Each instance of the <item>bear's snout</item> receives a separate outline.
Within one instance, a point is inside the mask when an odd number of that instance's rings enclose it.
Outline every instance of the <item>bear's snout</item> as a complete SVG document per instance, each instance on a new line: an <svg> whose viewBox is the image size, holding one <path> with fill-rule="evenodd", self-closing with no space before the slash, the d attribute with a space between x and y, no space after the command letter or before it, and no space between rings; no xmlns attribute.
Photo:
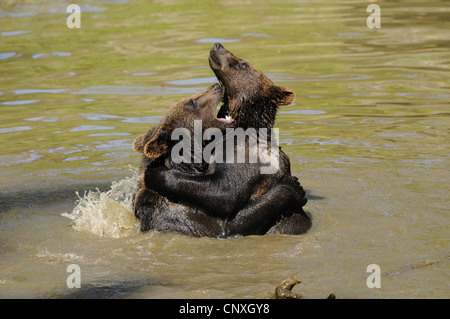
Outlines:
<svg viewBox="0 0 450 319"><path fill-rule="evenodd" d="M221 66L222 64L222 56L228 51L219 43L215 43L211 49L210 52L210 61L211 63L211 59L217 66Z"/></svg>
<svg viewBox="0 0 450 319"><path fill-rule="evenodd" d="M214 84L213 86L213 90L218 92L222 92L224 89L221 85L218 84Z"/></svg>
<svg viewBox="0 0 450 319"><path fill-rule="evenodd" d="M213 49L218 50L220 50L224 49L223 45L220 44L220 43L216 43L213 45Z"/></svg>

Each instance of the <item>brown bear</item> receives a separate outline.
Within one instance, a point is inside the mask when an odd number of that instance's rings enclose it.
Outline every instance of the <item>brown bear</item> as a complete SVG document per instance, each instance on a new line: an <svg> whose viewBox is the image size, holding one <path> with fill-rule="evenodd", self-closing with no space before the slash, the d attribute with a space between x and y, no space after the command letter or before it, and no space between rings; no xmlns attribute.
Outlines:
<svg viewBox="0 0 450 319"><path fill-rule="evenodd" d="M278 170L272 174L261 174L261 162L228 163L222 159L209 165L206 173L194 175L175 169L147 168L146 186L174 201L181 201L195 205L221 219L226 236L273 233L294 234L302 234L311 227L311 221L302 208L307 201L305 194L296 177L291 176L289 158L279 149ZM282 105L289 105L295 97L294 92L276 85L260 71L249 63L237 57L217 43L210 51L209 63L218 80L225 88L226 97L217 117L232 116L234 128L264 128L268 129L273 127L278 107ZM250 145L247 139L244 148L248 152Z"/></svg>
<svg viewBox="0 0 450 319"><path fill-rule="evenodd" d="M218 189L214 199L217 207L207 210L183 198L183 196L167 197L155 192L154 184L160 172L175 171L193 177L201 178L208 175L208 171L212 165L204 160L183 162L175 161L172 151L179 144L171 137L176 129L185 129L191 136L194 130L196 120L201 120L203 134L208 128L218 128L221 132L232 125L232 121L215 118L215 111L224 94L224 89L217 84L189 98L184 99L170 108L158 125L136 139L133 144L134 149L138 152L146 154L142 158L138 180L138 188L135 198L134 208L136 217L140 220L142 232L151 229L171 231L177 231L189 235L214 237L253 233L258 229L258 233L265 232L295 203L299 203L304 197L304 193L295 178L288 178L279 182L277 187L273 187L263 195L247 203L239 204L239 218L232 219L234 212L224 212L218 208L234 199L226 196L236 197ZM254 184L243 182L243 187L246 193L252 192ZM195 140L191 139L189 142L195 150ZM193 154L189 153L187 158L192 160ZM201 150L205 147L202 140ZM194 188L190 192L197 192Z"/></svg>

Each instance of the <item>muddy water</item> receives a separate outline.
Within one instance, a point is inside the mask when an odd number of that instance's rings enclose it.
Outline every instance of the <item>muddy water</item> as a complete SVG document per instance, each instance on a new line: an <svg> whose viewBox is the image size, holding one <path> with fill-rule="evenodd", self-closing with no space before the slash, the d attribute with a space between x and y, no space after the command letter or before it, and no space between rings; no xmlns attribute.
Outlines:
<svg viewBox="0 0 450 319"><path fill-rule="evenodd" d="M173 1L78 1L82 10L81 30L67 29L64 1L3 1L0 10L0 298L36 297L215 298L264 298L286 277L297 276L304 280L299 289L307 298L322 298L333 292L340 298L448 298L449 241L449 87L450 9L445 1L413 1L379 2L382 12L380 30L366 27L366 5L360 1L336 1L331 4L317 1L251 2L221 1L217 3ZM303 236L255 236L228 239L192 238L177 234L151 232L139 234L130 206L139 156L131 150L132 139L157 123L171 104L215 82L207 63L208 50L216 40L257 66L276 82L295 91L295 103L281 109L277 121L283 149L290 156L293 170L309 193L306 209L314 219L311 231ZM80 265L82 289L69 289L66 284L68 264ZM381 268L381 288L368 289L366 267L376 263Z"/></svg>

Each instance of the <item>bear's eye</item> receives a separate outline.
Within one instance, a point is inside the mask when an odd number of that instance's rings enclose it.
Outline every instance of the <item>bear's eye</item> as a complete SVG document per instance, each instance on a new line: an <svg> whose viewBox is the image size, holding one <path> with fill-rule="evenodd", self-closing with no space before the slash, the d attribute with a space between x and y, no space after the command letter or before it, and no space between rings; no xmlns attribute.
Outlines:
<svg viewBox="0 0 450 319"><path fill-rule="evenodd" d="M249 66L248 63L244 62L240 62L239 64L239 68L243 70L246 70L248 67Z"/></svg>
<svg viewBox="0 0 450 319"><path fill-rule="evenodd" d="M189 104L190 106L195 108L196 106L197 105L195 100L193 99L192 98L189 102Z"/></svg>
<svg viewBox="0 0 450 319"><path fill-rule="evenodd" d="M238 66L239 65L239 61L233 58L229 58L228 61L228 63L229 67L234 68Z"/></svg>

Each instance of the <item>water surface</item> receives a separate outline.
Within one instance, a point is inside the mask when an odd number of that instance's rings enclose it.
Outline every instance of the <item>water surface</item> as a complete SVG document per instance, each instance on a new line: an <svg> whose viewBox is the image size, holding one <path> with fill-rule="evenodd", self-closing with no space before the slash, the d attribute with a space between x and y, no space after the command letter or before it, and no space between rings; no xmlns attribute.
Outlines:
<svg viewBox="0 0 450 319"><path fill-rule="evenodd" d="M301 291L306 298L323 298L334 292L338 298L448 298L449 241L449 87L450 9L446 0L378 2L382 11L381 29L366 28L366 5L360 1L309 2L287 1L218 2L200 1L78 1L82 9L82 29L66 28L65 2L19 0L0 5L0 287L2 298L38 297L211 298L262 298L270 294L278 283L290 276L302 277ZM231 51L253 63L277 83L293 90L297 97L292 105L281 108L277 120L283 149L291 158L292 171L309 193L306 209L314 219L311 231L302 236L255 236L227 239L193 238L181 235L155 232L139 233L131 211L130 196L135 188L135 177L140 158L131 148L132 140L156 124L171 104L216 82L207 62L209 48L219 40ZM67 268L70 264L79 264L82 274L82 289L67 289ZM377 263L382 270L381 289L368 289L366 267Z"/></svg>

